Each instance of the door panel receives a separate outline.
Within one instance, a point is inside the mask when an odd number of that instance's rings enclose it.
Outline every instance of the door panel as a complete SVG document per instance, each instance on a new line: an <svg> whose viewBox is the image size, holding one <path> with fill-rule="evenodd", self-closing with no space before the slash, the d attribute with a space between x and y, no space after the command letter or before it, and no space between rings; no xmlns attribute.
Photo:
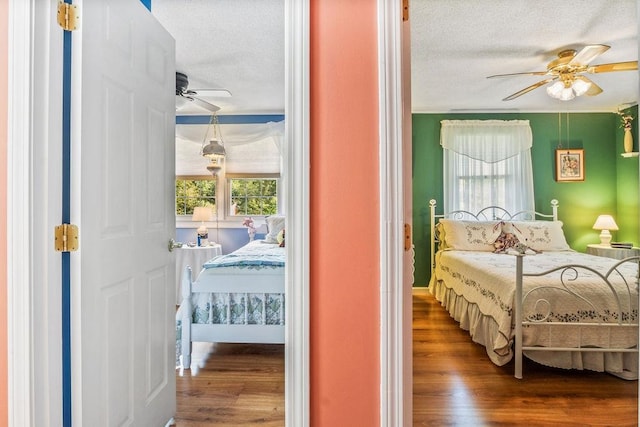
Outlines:
<svg viewBox="0 0 640 427"><path fill-rule="evenodd" d="M74 425L97 426L146 425L161 426L171 419L175 411L175 339L174 314L175 262L165 243L175 233L174 200L175 49L173 40L139 1L126 0L75 1L81 13L81 29L73 33L73 87L72 220L80 225L80 251L72 255L74 304L74 338L72 364Z"/></svg>

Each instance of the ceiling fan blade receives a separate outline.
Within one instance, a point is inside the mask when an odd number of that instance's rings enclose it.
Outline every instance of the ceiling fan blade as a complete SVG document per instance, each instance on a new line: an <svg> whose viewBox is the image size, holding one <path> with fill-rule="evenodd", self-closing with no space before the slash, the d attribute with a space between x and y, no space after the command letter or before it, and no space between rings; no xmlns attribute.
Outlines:
<svg viewBox="0 0 640 427"><path fill-rule="evenodd" d="M548 75L548 71L535 71L533 72L524 72L518 73L500 74L488 76L486 77L488 78L505 77L523 75Z"/></svg>
<svg viewBox="0 0 640 427"><path fill-rule="evenodd" d="M603 92L603 89L600 87L590 79L585 76L579 75L575 77L576 80L580 80L586 83L590 84L589 88L584 94L588 96L594 96L598 95Z"/></svg>
<svg viewBox="0 0 640 427"><path fill-rule="evenodd" d="M594 44L596 45L587 45L570 60L569 65L585 65L589 64L592 60L606 51L611 47L607 45Z"/></svg>
<svg viewBox="0 0 640 427"><path fill-rule="evenodd" d="M196 105L204 109L213 113L214 113L220 110L220 107L217 106L206 101L205 101L193 96L185 96L185 99L187 99L194 103Z"/></svg>
<svg viewBox="0 0 640 427"><path fill-rule="evenodd" d="M512 100L537 88L542 86L555 80L557 80L557 76L552 78L546 79L529 86L503 99L503 101L507 101Z"/></svg>
<svg viewBox="0 0 640 427"><path fill-rule="evenodd" d="M193 93L194 92L200 97L220 97L218 98L227 97L231 97L232 95L230 91L226 89L193 89Z"/></svg>
<svg viewBox="0 0 640 427"><path fill-rule="evenodd" d="M591 73L598 73L618 71L629 71L638 69L638 61L625 61L627 62L622 62L603 64L588 67L585 71Z"/></svg>

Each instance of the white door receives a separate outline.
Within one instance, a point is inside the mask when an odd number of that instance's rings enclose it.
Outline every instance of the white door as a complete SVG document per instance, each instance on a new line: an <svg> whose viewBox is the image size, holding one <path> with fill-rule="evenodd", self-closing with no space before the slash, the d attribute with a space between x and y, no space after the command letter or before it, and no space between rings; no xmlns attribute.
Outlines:
<svg viewBox="0 0 640 427"><path fill-rule="evenodd" d="M80 12L80 28L73 32L72 69L72 162L71 220L80 227L80 249L72 255L72 404L73 426L163 426L173 417L175 410L175 303L174 299L175 261L166 244L175 231L174 206L175 48L173 39L138 0L74 1Z"/></svg>

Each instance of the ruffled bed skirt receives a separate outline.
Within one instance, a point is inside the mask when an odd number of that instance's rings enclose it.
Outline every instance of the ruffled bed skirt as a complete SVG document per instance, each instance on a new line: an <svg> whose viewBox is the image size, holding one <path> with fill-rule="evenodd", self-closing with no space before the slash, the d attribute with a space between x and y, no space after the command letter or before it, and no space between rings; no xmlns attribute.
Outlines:
<svg viewBox="0 0 640 427"><path fill-rule="evenodd" d="M468 331L473 341L485 347L488 356L493 363L499 366L503 366L513 358L513 335L507 338L509 345L503 348L492 350L488 343L493 343L500 334L497 324L494 319L483 314L479 309L477 305L469 302L444 285L441 281L437 281L432 277L429 290L441 304L459 324L462 329ZM528 358L536 362L547 366L566 369L590 370L601 372L607 372L625 379L638 379L638 353L579 352L545 351L526 351L522 353Z"/></svg>

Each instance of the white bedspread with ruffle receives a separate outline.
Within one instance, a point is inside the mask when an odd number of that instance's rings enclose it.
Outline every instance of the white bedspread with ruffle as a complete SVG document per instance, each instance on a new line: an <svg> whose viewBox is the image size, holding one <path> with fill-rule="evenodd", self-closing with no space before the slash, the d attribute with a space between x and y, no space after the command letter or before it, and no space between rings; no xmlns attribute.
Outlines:
<svg viewBox="0 0 640 427"><path fill-rule="evenodd" d="M525 294L534 287L542 287L532 293L523 310L525 317L541 320L542 324L550 322L563 322L567 325L525 327L523 331L524 346L599 347L619 346L630 348L637 346L638 336L637 323L638 315L637 264L626 263L620 269L630 286L626 285L620 275L613 275L610 280L620 299L620 305L607 285L595 272L578 269L578 280L569 280L565 272L564 288L558 272L542 278L534 277L525 278L523 288ZM446 308L463 329L468 330L474 341L484 345L491 360L498 365L506 364L513 356L512 346L514 335L513 318L514 314L515 272L516 256L486 252L458 251L441 251L436 254L436 266L429 287L430 291ZM637 374L637 353L565 352L526 352L526 356L541 363L555 367L617 372L631 370ZM586 265L604 275L618 260L609 259L571 251L561 251L525 256L523 266L524 273L538 272L569 264ZM608 323L615 327L590 327L578 332L571 322ZM618 312L626 323L631 318L636 327L618 327ZM586 304L567 291L574 291L593 302L596 307ZM542 299L549 303L539 303Z"/></svg>

